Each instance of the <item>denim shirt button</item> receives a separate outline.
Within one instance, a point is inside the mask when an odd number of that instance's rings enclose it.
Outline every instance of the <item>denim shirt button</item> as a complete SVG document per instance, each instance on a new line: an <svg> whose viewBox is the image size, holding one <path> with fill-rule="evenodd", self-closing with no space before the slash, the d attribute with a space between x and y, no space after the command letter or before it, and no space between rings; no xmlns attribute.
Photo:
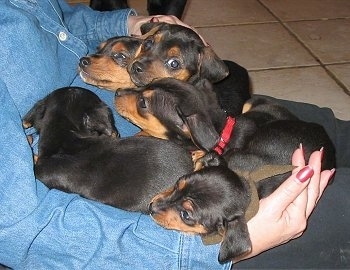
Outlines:
<svg viewBox="0 0 350 270"><path fill-rule="evenodd" d="M68 37L66 33L62 31L58 33L60 34L58 36L60 41L66 41Z"/></svg>

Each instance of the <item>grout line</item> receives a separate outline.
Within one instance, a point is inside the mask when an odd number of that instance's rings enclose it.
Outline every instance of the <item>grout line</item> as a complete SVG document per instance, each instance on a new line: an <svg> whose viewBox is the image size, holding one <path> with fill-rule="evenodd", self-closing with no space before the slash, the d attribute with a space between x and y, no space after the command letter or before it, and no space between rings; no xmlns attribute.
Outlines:
<svg viewBox="0 0 350 270"><path fill-rule="evenodd" d="M342 88L345 93L346 94L350 96L350 91L342 81L338 78L336 74L331 71L327 66L325 66L323 67L328 75Z"/></svg>
<svg viewBox="0 0 350 270"><path fill-rule="evenodd" d="M210 24L206 25L207 24L196 25L192 25L193 27L198 28L213 28L217 27L238 26L255 25L266 24L281 24L283 25L287 23L298 22L312 22L317 21L346 20L350 20L350 17L344 17L330 18L310 19L290 20L286 20L284 21L280 19L274 14L268 10L276 19L276 20L267 21L253 22L238 22L214 24Z"/></svg>
<svg viewBox="0 0 350 270"><path fill-rule="evenodd" d="M289 34L295 38L297 42L301 44L309 53L320 65L320 67L324 69L327 74L336 82L338 86L340 86L345 93L349 95L350 94L350 90L346 87L346 85L339 80L331 71L326 68L326 64L322 62L322 61L312 50L308 45L304 43L300 37L287 25L287 22L282 21L273 11L260 0L256 0L277 20L285 29L286 29ZM312 21L320 21L318 20L309 20ZM325 20L327 19L323 19L321 20ZM331 20L333 19L328 19Z"/></svg>
<svg viewBox="0 0 350 270"><path fill-rule="evenodd" d="M263 22L248 22L230 23L213 24L211 25L192 25L193 27L198 28L212 28L219 27L236 26L240 26L253 25L270 24L277 24L280 22L276 21L265 21Z"/></svg>
<svg viewBox="0 0 350 270"><path fill-rule="evenodd" d="M272 67L262 68L252 68L247 70L250 72L262 71L277 70L294 69L306 68L319 67L321 66L318 64L311 64L309 65L291 66Z"/></svg>
<svg viewBox="0 0 350 270"><path fill-rule="evenodd" d="M340 20L346 20L350 19L350 17L337 17L333 18L323 18L307 19L291 20L282 20L280 19L281 22L306 22L311 21L309 22L316 21L323 21Z"/></svg>

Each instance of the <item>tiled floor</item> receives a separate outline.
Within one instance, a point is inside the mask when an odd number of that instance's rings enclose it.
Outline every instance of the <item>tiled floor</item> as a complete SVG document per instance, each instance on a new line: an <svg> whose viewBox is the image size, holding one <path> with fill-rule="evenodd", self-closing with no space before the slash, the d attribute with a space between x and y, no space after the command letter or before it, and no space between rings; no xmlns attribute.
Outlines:
<svg viewBox="0 0 350 270"><path fill-rule="evenodd" d="M285 99L314 103L322 107L331 107L339 119L350 120L350 0L214 0L189 0L183 19L186 23L196 27L203 36L211 45L220 57L235 61L249 70L252 82L253 92L269 95ZM146 15L146 0L129 0L129 4L138 11L140 15Z"/></svg>

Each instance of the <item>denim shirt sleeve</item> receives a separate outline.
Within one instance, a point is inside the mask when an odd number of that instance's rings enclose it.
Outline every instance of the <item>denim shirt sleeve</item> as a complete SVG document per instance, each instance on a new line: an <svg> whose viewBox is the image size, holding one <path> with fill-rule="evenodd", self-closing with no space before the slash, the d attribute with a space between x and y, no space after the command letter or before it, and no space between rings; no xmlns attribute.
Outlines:
<svg viewBox="0 0 350 270"><path fill-rule="evenodd" d="M110 12L97 12L85 5L80 4L73 6L68 5L65 1L61 0L60 3L63 13L64 22L71 33L86 43L90 47L94 49L102 42L111 37L118 36L128 36L128 29L127 20L128 16L135 16L136 14L135 10L131 9L123 9Z"/></svg>

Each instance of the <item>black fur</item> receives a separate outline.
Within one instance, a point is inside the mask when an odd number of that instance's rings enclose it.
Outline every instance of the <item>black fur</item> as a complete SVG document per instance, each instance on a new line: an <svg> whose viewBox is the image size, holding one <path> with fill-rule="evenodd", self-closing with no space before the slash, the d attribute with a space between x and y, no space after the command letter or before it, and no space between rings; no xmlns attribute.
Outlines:
<svg viewBox="0 0 350 270"><path fill-rule="evenodd" d="M56 90L46 97L36 103L30 111L24 116L23 121L26 126L34 126L41 136L39 146L39 157L51 156L58 153L71 151L74 146L75 151L80 148L79 137L90 137L109 136L113 135L118 136L118 132L114 125L114 121L112 112L108 106L103 102L91 91L77 87L67 87Z"/></svg>
<svg viewBox="0 0 350 270"><path fill-rule="evenodd" d="M219 165L216 170L223 170L223 165L227 163L228 168L235 172L251 172L265 165L290 165L292 154L301 142L305 153L306 161L312 152L324 148L325 155L322 162L322 169L330 169L335 167L335 149L323 127L317 124L305 122L300 120L286 109L267 98L255 97L248 102L253 106L249 111L236 117L236 123L233 134L222 157L212 150L219 140L220 134L226 121L226 115L219 106L208 82L203 81L199 89L187 83L169 78L160 80L149 85L145 88L157 90L153 93L149 110L167 129L172 135L169 139L181 144L188 143L189 139L197 146L209 153L202 158L203 166ZM222 223L226 229L226 233L220 249L219 261L223 262L234 258L250 250L249 236L245 224L244 216L234 211L235 215ZM197 207L193 215L205 210L212 215L227 216L220 213L228 201L235 204L238 197L243 203L249 196L249 188L244 188L240 197L235 193L238 189L232 188L221 188L226 179L222 179L211 186L203 178L201 184L206 183L209 193L202 197L200 191L193 197L198 198L208 197L211 203L216 206L215 210L203 205ZM275 190L291 173L286 173L260 181L257 186L259 198L263 198ZM209 214L203 214L204 220L211 220ZM194 177L201 175L201 171L194 173ZM216 181L216 176L212 176L209 181ZM141 92L145 89L141 88L132 90ZM190 135L184 132L185 130L189 131ZM242 212L247 208L241 207ZM192 189L196 191L198 185ZM204 171L209 169L204 167ZM209 196L215 194L213 198ZM198 218L203 216L198 214Z"/></svg>
<svg viewBox="0 0 350 270"><path fill-rule="evenodd" d="M228 68L224 63L215 53L211 48L206 46L196 32L191 29L181 25L157 22L155 23L146 23L141 26L141 32L145 35L145 39L141 47L141 51L136 57L130 66L129 71L131 78L135 84L139 86L148 84L154 79L159 77L164 71L168 74L167 77L175 77L186 72L188 76L185 80L193 83L201 78L205 78L212 82L217 82L225 78L228 74ZM173 56L169 54L169 50L174 48L179 51ZM160 65L163 65L162 70L158 70ZM155 63L159 64L154 68ZM177 63L176 67L173 63Z"/></svg>
<svg viewBox="0 0 350 270"><path fill-rule="evenodd" d="M50 188L55 188L69 192L77 193L85 197L127 210L147 212L149 203L154 195L172 184L181 176L193 170L193 164L189 154L185 149L171 142L151 137L133 137L122 139L109 135L113 129L108 107L91 92L80 88L71 88L58 89L42 100L36 103L33 108L24 119L25 124L31 124L37 129L40 135L39 146L39 155L35 167L36 177ZM98 123L98 127L109 127L107 134L101 134L100 128L96 131L95 126L84 125L86 113L93 123ZM95 104L96 108L90 113L90 104Z"/></svg>
<svg viewBox="0 0 350 270"><path fill-rule="evenodd" d="M172 193L167 196L163 196L153 201L150 207L151 214L157 222L157 214L161 213L170 209L176 212L181 218L183 223L189 226L196 224L200 224L204 226L208 234L219 232L223 235L218 260L222 263L234 258L238 254L242 254L251 250L251 243L245 218L245 213L249 205L250 199L247 195L250 191L249 185L245 179L240 177L225 166L211 166L181 177L178 182L185 180L186 184L184 188L175 187ZM183 208L183 202L190 200L193 206L192 211ZM186 211L186 216L181 215L183 211Z"/></svg>
<svg viewBox="0 0 350 270"><path fill-rule="evenodd" d="M308 123L300 120L286 109L267 98L255 97L248 102L252 104L252 109L245 113L237 116L233 134L225 150L224 157L232 170L251 171L263 165L280 164L291 164L291 157L293 152L302 142L307 160L311 152L324 147L325 155L322 169L332 169L335 164L335 151L332 143L322 126L312 123ZM119 92L119 96L137 94L141 96L143 91L153 90L152 98L148 102L148 111L161 122L168 132L168 139L192 149L197 147L209 153L219 140L220 134L226 122L226 114L220 107L211 88L211 84L206 81L202 81L195 87L191 84L170 78L155 81L148 86Z"/></svg>

